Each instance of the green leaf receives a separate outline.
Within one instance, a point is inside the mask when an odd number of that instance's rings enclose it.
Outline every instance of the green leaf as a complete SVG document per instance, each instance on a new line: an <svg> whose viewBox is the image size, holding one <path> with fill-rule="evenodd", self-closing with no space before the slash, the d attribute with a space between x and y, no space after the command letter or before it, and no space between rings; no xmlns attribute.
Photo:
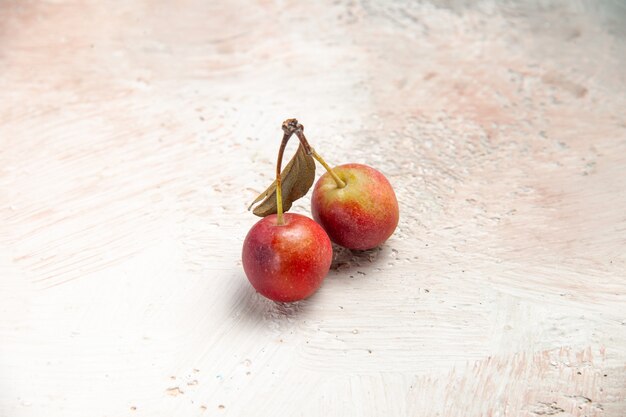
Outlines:
<svg viewBox="0 0 626 417"><path fill-rule="evenodd" d="M283 210L286 213L291 207L293 202L305 195L313 184L315 177L315 162L312 156L306 153L304 147L300 144L296 153L284 168L281 174L282 186ZM264 200L252 211L256 216L263 217L277 213L276 198L276 180L254 200L249 207L248 210L258 202Z"/></svg>

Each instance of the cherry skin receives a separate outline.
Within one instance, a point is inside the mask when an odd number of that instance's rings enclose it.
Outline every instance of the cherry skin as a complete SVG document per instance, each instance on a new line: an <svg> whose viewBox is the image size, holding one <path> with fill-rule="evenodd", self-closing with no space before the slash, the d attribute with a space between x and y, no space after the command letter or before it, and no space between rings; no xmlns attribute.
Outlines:
<svg viewBox="0 0 626 417"><path fill-rule="evenodd" d="M290 213L284 213L284 225L277 225L277 216L273 214L263 218L252 227L245 239L243 246L242 257L244 270L251 284L262 295L274 301L289 302L305 299L316 291L329 271L332 259L332 247L328 234L315 222L306 216Z"/></svg>
<svg viewBox="0 0 626 417"><path fill-rule="evenodd" d="M399 208L394 190L384 175L375 169L365 165L352 163L343 165L333 168L333 172L345 183L345 187L340 188L328 172L319 179L315 186L311 200L313 217L326 231L333 242L350 249L361 250L370 249L380 245L390 237L396 228L399 220Z"/></svg>

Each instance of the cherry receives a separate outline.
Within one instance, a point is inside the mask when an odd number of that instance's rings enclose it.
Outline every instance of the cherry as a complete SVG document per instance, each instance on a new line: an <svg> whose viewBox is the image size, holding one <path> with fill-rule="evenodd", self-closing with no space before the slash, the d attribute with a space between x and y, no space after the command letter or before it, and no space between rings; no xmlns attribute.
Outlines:
<svg viewBox="0 0 626 417"><path fill-rule="evenodd" d="M360 164L345 164L332 169L309 144L303 132L303 126L296 122L289 125L305 148L327 171L316 183L311 201L313 218L326 230L333 242L350 249L361 250L370 249L380 245L389 238L397 226L399 218L399 208L394 190L384 175L373 168Z"/></svg>
<svg viewBox="0 0 626 417"><path fill-rule="evenodd" d="M275 213L266 216L255 224L248 233L244 241L242 253L243 267L248 280L260 294L274 301L288 302L301 300L308 297L318 289L330 268L333 252L329 237L320 225L306 216L283 212L281 167L284 150L289 139L294 133L293 128L297 123L294 118L283 122L284 135L277 158L275 191L276 197Z"/></svg>
<svg viewBox="0 0 626 417"><path fill-rule="evenodd" d="M397 226L399 218L399 212L398 203L393 189L389 182L383 174L371 167L360 164L347 164L336 167L323 175L316 184L313 193L311 203L313 217L326 231L333 242L350 249L363 250L373 248L380 245L389 238Z"/></svg>
<svg viewBox="0 0 626 417"><path fill-rule="evenodd" d="M242 254L244 271L252 285L260 294L274 301L287 302L301 300L308 297L316 291L329 271L332 259L332 247L328 235L315 221L303 215L288 213L284 213L283 224L278 224L277 215L270 215L262 219L253 226L245 239Z"/></svg>

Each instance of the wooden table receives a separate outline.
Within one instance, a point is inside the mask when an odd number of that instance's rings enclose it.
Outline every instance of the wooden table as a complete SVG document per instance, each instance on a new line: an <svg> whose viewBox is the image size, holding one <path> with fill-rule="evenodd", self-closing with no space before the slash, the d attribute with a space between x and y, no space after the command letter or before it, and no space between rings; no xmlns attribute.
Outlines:
<svg viewBox="0 0 626 417"><path fill-rule="evenodd" d="M626 12L619 2L594 3L534 1L526 5L433 1L260 1L103 2L6 0L0 4L0 417L111 416L596 416L626 416ZM321 289L309 300L291 305L274 304L255 293L243 273L240 257L243 238L257 219L245 207L271 180L283 119L296 116L305 126L309 140L330 163L362 162L386 173L399 196L401 219L395 235L378 250L358 254L336 248L334 266ZM294 205L293 212L310 214L308 196Z"/></svg>

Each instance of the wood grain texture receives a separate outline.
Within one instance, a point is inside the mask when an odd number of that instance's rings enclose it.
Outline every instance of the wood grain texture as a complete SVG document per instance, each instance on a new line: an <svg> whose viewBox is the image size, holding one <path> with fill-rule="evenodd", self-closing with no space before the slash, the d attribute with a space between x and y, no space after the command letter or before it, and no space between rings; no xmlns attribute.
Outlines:
<svg viewBox="0 0 626 417"><path fill-rule="evenodd" d="M0 1L0 417L79 416L533 416L620 417L626 415L626 81L625 7L620 3L534 1L518 4L489 2L348 0L309 2L260 0L155 2ZM256 220L245 207L271 181L282 119L295 116L305 125L308 138L330 163L363 162L383 170L398 192L401 217L396 233L382 248L360 254L336 247L333 269L317 295L293 305L277 305L255 294L243 274L239 253L246 233ZM309 199L297 202L292 211L309 214Z"/></svg>

